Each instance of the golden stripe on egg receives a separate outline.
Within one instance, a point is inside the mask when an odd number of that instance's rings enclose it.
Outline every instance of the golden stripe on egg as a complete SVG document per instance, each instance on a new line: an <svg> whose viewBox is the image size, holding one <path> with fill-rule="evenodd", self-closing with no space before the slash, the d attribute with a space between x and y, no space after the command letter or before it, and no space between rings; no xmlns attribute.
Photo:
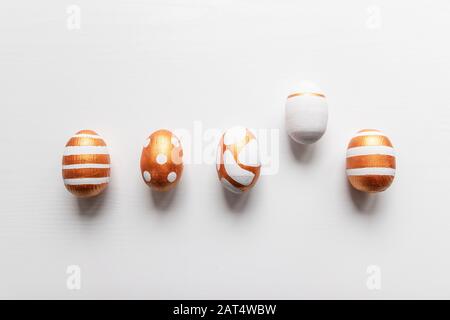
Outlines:
<svg viewBox="0 0 450 320"><path fill-rule="evenodd" d="M321 98L325 98L325 95L321 93L313 92L299 92L295 93L288 95L288 99L291 98L298 96L308 96L306 95L321 97Z"/></svg>

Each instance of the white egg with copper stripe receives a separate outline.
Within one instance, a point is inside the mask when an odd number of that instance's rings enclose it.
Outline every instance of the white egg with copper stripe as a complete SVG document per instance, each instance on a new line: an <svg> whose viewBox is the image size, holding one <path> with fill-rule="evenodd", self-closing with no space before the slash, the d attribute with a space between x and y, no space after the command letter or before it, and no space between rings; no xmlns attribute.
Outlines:
<svg viewBox="0 0 450 320"><path fill-rule="evenodd" d="M302 144L310 144L314 143L320 139L327 129L328 115L328 105L324 92L316 85L309 82L305 82L300 84L297 90L290 94L287 98L285 106L285 124L288 135L295 141Z"/></svg>
<svg viewBox="0 0 450 320"><path fill-rule="evenodd" d="M378 130L374 129L365 129L359 131L351 140L347 148L346 163L346 171L348 179L351 185L359 191L368 192L380 192L386 190L392 183L395 177L396 165L396 157L394 148L390 140L385 134Z"/></svg>
<svg viewBox="0 0 450 320"><path fill-rule="evenodd" d="M83 130L78 132L70 138L66 145L62 161L62 175L66 189L78 197L90 197L98 195L107 187L110 177L110 158L106 143L95 131L89 130Z"/></svg>

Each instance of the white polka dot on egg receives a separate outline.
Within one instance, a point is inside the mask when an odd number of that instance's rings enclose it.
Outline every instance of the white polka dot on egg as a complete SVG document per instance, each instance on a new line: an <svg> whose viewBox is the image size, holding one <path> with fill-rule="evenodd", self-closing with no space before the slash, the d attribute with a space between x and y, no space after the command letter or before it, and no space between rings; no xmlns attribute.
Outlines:
<svg viewBox="0 0 450 320"><path fill-rule="evenodd" d="M171 143L176 147L178 147L180 143L177 137L173 136L171 138Z"/></svg>
<svg viewBox="0 0 450 320"><path fill-rule="evenodd" d="M158 154L156 158L157 163L161 165L165 164L167 161L167 157L166 155L161 153L162 154Z"/></svg>
<svg viewBox="0 0 450 320"><path fill-rule="evenodd" d="M150 138L146 139L146 140L143 145L144 148L147 148L149 146L150 142Z"/></svg>
<svg viewBox="0 0 450 320"><path fill-rule="evenodd" d="M144 179L146 182L150 182L151 180L151 174L147 171L146 170L143 174Z"/></svg>
<svg viewBox="0 0 450 320"><path fill-rule="evenodd" d="M173 182L176 180L177 176L178 175L174 172L170 172L167 177L167 180L172 183Z"/></svg>

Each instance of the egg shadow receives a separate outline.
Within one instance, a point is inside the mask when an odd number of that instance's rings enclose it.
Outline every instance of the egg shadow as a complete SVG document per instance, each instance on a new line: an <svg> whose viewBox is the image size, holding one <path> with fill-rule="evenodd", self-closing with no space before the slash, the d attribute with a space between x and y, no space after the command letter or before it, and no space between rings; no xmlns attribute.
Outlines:
<svg viewBox="0 0 450 320"><path fill-rule="evenodd" d="M240 214L244 213L248 204L250 197L251 190L241 193L234 193L223 187L222 186L222 190L225 201L228 207L233 213Z"/></svg>
<svg viewBox="0 0 450 320"><path fill-rule="evenodd" d="M310 163L313 159L315 154L315 150L316 148L315 144L304 144L298 143L288 136L291 151L296 161L306 164Z"/></svg>
<svg viewBox="0 0 450 320"><path fill-rule="evenodd" d="M175 186L173 189L166 191L158 191L151 189L150 190L150 191L154 209L155 208L160 212L165 212L169 210L173 204L176 196L177 191L179 186Z"/></svg>
<svg viewBox="0 0 450 320"><path fill-rule="evenodd" d="M93 197L83 198L78 198L76 199L78 211L79 216L85 218L93 218L100 215L102 211L104 204L109 196L109 187L107 187L102 193L98 195Z"/></svg>
<svg viewBox="0 0 450 320"><path fill-rule="evenodd" d="M354 206L358 211L360 213L365 214L369 214L369 215L373 214L377 211L378 201L378 195L374 193L368 193L357 190L353 187L347 179L347 188L351 198Z"/></svg>

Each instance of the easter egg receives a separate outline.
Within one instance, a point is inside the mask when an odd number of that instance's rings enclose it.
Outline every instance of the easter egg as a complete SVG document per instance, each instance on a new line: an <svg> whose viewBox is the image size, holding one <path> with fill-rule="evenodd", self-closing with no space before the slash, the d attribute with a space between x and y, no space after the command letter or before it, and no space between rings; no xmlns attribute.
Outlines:
<svg viewBox="0 0 450 320"><path fill-rule="evenodd" d="M396 159L393 146L389 138L379 130L371 129L365 129L358 132L351 140L347 148L346 168L347 176L350 183L355 189L365 192L380 192L386 190L392 183L394 179L396 168Z"/></svg>
<svg viewBox="0 0 450 320"><path fill-rule="evenodd" d="M222 136L217 151L217 165L216 167L219 179L224 187L230 191L236 193L241 193L246 191L253 187L257 181L260 174L260 163L257 140L253 133L244 127L235 127L228 129Z"/></svg>
<svg viewBox="0 0 450 320"><path fill-rule="evenodd" d="M321 89L314 84L310 83L302 83L298 89L287 97L285 108L285 124L288 135L295 141L302 144L310 144L314 143L320 139L326 131L328 118L328 105L324 94Z"/></svg>
<svg viewBox="0 0 450 320"><path fill-rule="evenodd" d="M91 197L100 194L108 185L110 177L110 158L105 141L94 131L90 130L83 130L78 132L70 138L66 145L62 161L62 174L65 186L71 193L79 197Z"/></svg>
<svg viewBox="0 0 450 320"><path fill-rule="evenodd" d="M167 130L159 130L154 132L148 137L144 143L140 159L141 173L145 183L154 190L159 191L168 191L177 185L181 177L183 169L183 163L182 159L183 153L182 147L179 139L171 132Z"/></svg>

